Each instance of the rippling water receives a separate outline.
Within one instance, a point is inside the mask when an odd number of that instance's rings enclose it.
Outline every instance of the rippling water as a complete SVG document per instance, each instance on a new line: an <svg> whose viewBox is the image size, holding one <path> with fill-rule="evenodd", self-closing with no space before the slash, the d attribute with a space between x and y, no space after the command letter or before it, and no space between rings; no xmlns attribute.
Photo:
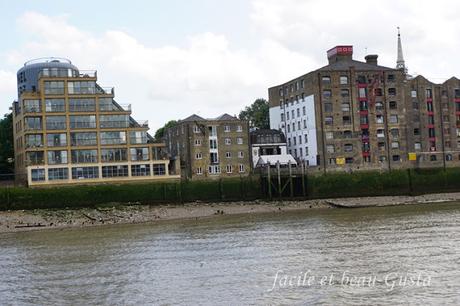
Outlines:
<svg viewBox="0 0 460 306"><path fill-rule="evenodd" d="M460 304L460 204L432 204L415 206L315 211L297 213L226 216L207 220L119 226L6 234L0 235L0 304L56 304L60 305L117 304L201 304L210 305L281 304L364 304L368 305L389 304ZM425 283L403 282L405 276L416 277L420 274ZM346 282L352 276L375 281ZM310 284L302 280L305 273L312 277ZM321 277L327 277L327 282L321 283Z"/></svg>

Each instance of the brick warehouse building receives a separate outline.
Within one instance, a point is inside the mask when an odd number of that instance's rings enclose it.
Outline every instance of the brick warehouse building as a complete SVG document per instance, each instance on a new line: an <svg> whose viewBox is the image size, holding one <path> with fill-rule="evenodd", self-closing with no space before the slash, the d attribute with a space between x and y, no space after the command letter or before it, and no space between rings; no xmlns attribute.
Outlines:
<svg viewBox="0 0 460 306"><path fill-rule="evenodd" d="M249 129L248 122L227 114L224 114L216 118L206 119L197 115L193 115L179 121L177 125L165 131L165 141L173 163L173 167L181 169L181 174L184 178L195 179L248 176L252 165L249 147Z"/></svg>
<svg viewBox="0 0 460 306"><path fill-rule="evenodd" d="M420 76L413 78L407 75L402 54L400 38L398 33L398 60L396 69L377 65L377 55L367 55L364 62L353 60L353 46L340 46L330 49L327 53L329 64L278 86L269 88L270 118L271 128L280 129L285 133L288 145L288 151L297 158L321 171L329 171L357 169L380 169L387 170L412 167L439 167L459 166L460 124L460 81L454 77L441 84L435 84Z"/></svg>

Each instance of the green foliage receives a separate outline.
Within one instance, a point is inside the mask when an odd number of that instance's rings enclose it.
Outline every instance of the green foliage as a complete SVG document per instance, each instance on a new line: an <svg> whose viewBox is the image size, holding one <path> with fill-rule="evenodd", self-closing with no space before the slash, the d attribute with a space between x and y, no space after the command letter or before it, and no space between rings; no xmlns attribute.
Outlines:
<svg viewBox="0 0 460 306"><path fill-rule="evenodd" d="M160 128L156 131L154 136L155 140L156 141L160 142L164 136L165 131L169 128L176 126L178 122L175 120L169 120L164 126Z"/></svg>
<svg viewBox="0 0 460 306"><path fill-rule="evenodd" d="M12 113L5 115L3 119L0 120L0 174L6 174L14 172L14 165L11 161L14 159L13 134L13 122Z"/></svg>
<svg viewBox="0 0 460 306"><path fill-rule="evenodd" d="M260 98L254 101L251 105L246 107L245 109L241 111L239 115L239 119L249 121L249 126L261 129L270 129L269 118L269 104L267 100Z"/></svg>
<svg viewBox="0 0 460 306"><path fill-rule="evenodd" d="M197 201L253 200L262 197L259 178L243 177L239 178L205 181L160 182L137 184L122 184L88 185L42 188L30 188L20 187L0 188L0 211L9 209L16 210L22 209L91 207L108 203L131 204L150 204Z"/></svg>

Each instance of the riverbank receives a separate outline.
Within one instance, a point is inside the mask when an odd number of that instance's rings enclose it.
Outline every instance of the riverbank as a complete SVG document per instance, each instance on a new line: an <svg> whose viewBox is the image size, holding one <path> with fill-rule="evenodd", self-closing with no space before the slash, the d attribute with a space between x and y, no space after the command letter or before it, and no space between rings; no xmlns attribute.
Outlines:
<svg viewBox="0 0 460 306"><path fill-rule="evenodd" d="M300 211L313 209L351 208L435 203L460 201L460 193L453 193L432 194L416 196L393 196L371 197L337 198L314 200L292 201L265 201L206 203L197 202L180 205L119 205L114 203L93 208L59 209L45 209L10 211L0 211L0 232L14 232L46 229L97 226L111 224L121 224L155 222L163 220L179 220L218 217L224 215L235 215L261 213L280 213L294 211Z"/></svg>

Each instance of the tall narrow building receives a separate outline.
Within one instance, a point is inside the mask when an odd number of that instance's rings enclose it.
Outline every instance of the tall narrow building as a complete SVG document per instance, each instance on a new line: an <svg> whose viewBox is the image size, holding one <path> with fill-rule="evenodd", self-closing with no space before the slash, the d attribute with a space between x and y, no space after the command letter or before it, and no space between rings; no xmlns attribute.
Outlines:
<svg viewBox="0 0 460 306"><path fill-rule="evenodd" d="M123 182L172 178L179 177L170 174L169 161L165 153L165 145L161 143L153 143L153 139L147 132L149 128L146 122L136 121L131 116L131 106L117 103L114 99L114 89L98 86L96 71L81 71L67 59L53 58L46 58L27 62L17 73L18 85L18 101L13 102L13 115L15 147L15 167L16 179L31 186L62 184L114 182Z"/></svg>

